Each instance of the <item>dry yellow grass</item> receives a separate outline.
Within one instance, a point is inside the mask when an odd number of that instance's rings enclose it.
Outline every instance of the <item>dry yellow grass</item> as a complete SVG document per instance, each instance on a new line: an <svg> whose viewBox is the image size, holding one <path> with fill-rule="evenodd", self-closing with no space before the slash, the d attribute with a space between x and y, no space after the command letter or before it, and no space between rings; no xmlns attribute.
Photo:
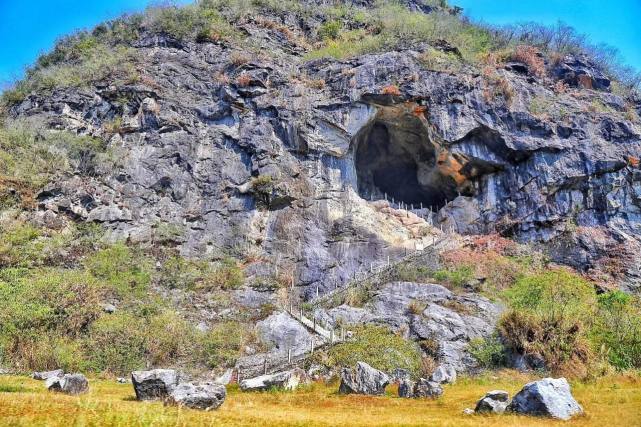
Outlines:
<svg viewBox="0 0 641 427"><path fill-rule="evenodd" d="M444 397L438 400L408 400L392 397L340 396L336 394L337 387L317 384L298 392L243 393L232 389L224 405L216 412L202 412L165 406L156 402L135 402L132 386L101 380L91 380L91 391L82 397L73 397L50 394L44 390L43 383L23 377L0 377L0 425L23 426L273 426L406 426L590 426L641 426L641 379L637 377L612 377L601 379L593 383L577 383L573 385L573 393L586 411L586 415L566 422L509 415L497 416L468 416L461 414L464 408L473 406L476 400L490 389L504 389L513 394L530 378L513 372L505 372L491 378L462 379L455 385L446 387Z"/></svg>

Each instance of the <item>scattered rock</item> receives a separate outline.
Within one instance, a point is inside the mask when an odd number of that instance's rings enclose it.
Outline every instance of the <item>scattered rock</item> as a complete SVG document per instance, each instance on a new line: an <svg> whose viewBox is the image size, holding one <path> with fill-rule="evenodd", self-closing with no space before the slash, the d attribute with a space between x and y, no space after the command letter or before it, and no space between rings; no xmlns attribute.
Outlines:
<svg viewBox="0 0 641 427"><path fill-rule="evenodd" d="M298 387L301 383L305 383L307 380L307 376L303 370L297 368L292 370L273 374L269 374L241 381L240 386L241 390L246 391L266 390L274 387L288 390L292 390Z"/></svg>
<svg viewBox="0 0 641 427"><path fill-rule="evenodd" d="M344 394L353 394L380 395L384 394L385 388L389 384L390 380L389 376L383 372L378 370L363 362L357 362L355 369L345 368L341 371L341 383L339 389L339 393Z"/></svg>
<svg viewBox="0 0 641 427"><path fill-rule="evenodd" d="M119 383L124 384L124 383L128 383L130 381L127 379L122 377L118 377L116 381Z"/></svg>
<svg viewBox="0 0 641 427"><path fill-rule="evenodd" d="M48 380L49 378L60 377L64 376L64 372L61 368L56 370L49 371L35 372L32 374L32 378L36 380Z"/></svg>
<svg viewBox="0 0 641 427"><path fill-rule="evenodd" d="M456 382L457 376L456 372L454 368L448 365L442 365L437 367L430 377L431 381L442 384L446 383L448 384L452 384Z"/></svg>
<svg viewBox="0 0 641 427"><path fill-rule="evenodd" d="M192 383L183 383L174 387L165 401L165 404L172 405L185 406L193 409L208 410L216 409L221 406L225 399L226 395L226 390L225 385L209 383L198 384Z"/></svg>
<svg viewBox="0 0 641 427"><path fill-rule="evenodd" d="M467 408L463 410L463 414L466 415L471 415L475 414L475 413L474 409L470 408Z"/></svg>
<svg viewBox="0 0 641 427"><path fill-rule="evenodd" d="M406 398L410 398L414 397L414 388L416 383L413 381L409 379L404 379L400 381L398 389L398 393L399 397Z"/></svg>
<svg viewBox="0 0 641 427"><path fill-rule="evenodd" d="M436 398L442 395L443 391L439 383L438 383L421 378L414 386L414 397L419 398L425 397L432 398Z"/></svg>
<svg viewBox="0 0 641 427"><path fill-rule="evenodd" d="M475 408L474 412L479 413L495 413L500 414L504 412L509 403L509 396L508 392L501 390L494 390L485 394L485 396L478 401Z"/></svg>
<svg viewBox="0 0 641 427"><path fill-rule="evenodd" d="M117 309L116 306L110 303L106 303L102 305L102 308L104 312L110 314L114 313Z"/></svg>
<svg viewBox="0 0 641 427"><path fill-rule="evenodd" d="M570 386L565 378L546 378L541 380L528 383L514 397L512 401L507 407L507 411L529 415L544 416L565 420L569 420L572 416L583 413L583 409L574 398L571 393Z"/></svg>
<svg viewBox="0 0 641 427"><path fill-rule="evenodd" d="M88 391L88 381L84 375L80 374L66 374L61 377L52 376L47 379L45 385L48 390L72 395L76 395L84 393Z"/></svg>
<svg viewBox="0 0 641 427"><path fill-rule="evenodd" d="M167 369L157 369L148 371L133 371L131 376L137 400L150 400L166 398L176 385L178 385L179 378L178 374L175 370Z"/></svg>

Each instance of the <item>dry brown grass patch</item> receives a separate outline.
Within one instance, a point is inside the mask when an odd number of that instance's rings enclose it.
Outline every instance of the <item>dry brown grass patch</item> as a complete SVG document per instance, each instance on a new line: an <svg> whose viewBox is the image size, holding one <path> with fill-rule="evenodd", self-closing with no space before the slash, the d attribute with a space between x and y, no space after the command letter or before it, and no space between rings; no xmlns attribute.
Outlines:
<svg viewBox="0 0 641 427"><path fill-rule="evenodd" d="M510 57L513 60L521 62L526 64L532 74L538 77L544 77L546 73L545 63L541 54L537 48L527 45L518 45Z"/></svg>

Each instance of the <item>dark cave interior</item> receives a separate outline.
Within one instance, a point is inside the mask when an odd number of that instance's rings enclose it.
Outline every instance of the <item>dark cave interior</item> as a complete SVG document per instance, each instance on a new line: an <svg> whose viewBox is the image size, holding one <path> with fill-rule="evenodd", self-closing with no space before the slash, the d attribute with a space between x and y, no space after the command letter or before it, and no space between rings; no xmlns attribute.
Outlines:
<svg viewBox="0 0 641 427"><path fill-rule="evenodd" d="M457 187L453 178L443 174L437 163L437 153L423 125L417 119L391 122L377 120L360 134L355 153L355 165L357 174L359 195L368 200L387 198L394 201L423 206L438 210L457 196Z"/></svg>

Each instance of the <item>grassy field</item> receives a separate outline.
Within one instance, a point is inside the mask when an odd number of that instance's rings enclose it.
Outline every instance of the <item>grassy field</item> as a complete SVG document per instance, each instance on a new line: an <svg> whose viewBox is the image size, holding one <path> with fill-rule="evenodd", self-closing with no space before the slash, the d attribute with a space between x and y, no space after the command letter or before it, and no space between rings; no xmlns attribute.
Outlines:
<svg viewBox="0 0 641 427"><path fill-rule="evenodd" d="M336 385L315 384L303 390L288 392L243 393L231 387L226 401L217 412L205 412L164 406L157 402L136 402L131 385L102 380L90 380L90 393L80 397L74 397L51 394L46 391L43 383L29 378L6 376L0 377L0 425L25 426L254 426L262 425L279 426L337 425L344 426L382 426L401 425L424 426L534 426L566 425L571 426L641 426L641 377L609 377L594 382L573 384L573 393L587 413L566 423L557 421L509 415L497 416L467 416L462 414L463 409L473 406L477 399L490 389L504 389L513 394L527 381L533 378L512 372L505 372L492 377L463 379L453 386L447 386L443 397L437 400L405 400L393 396L394 386L390 387L389 396L381 397L357 396L338 396Z"/></svg>

